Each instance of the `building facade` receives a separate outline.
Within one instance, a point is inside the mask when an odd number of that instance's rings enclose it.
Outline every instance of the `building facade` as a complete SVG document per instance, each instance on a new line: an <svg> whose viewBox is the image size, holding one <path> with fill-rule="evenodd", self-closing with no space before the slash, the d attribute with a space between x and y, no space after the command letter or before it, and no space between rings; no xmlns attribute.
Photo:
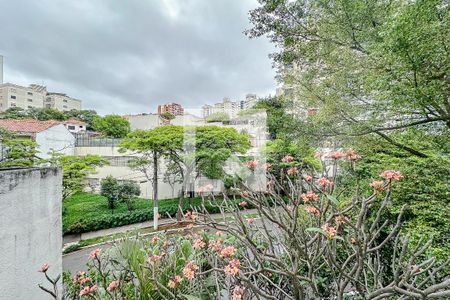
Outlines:
<svg viewBox="0 0 450 300"><path fill-rule="evenodd" d="M175 116L183 115L184 113L184 108L179 104L175 103L171 102L173 103L167 103L162 105L158 105L158 114L160 115L165 113L169 113Z"/></svg>
<svg viewBox="0 0 450 300"><path fill-rule="evenodd" d="M80 110L81 108L81 100L70 97L65 94L48 92L46 87L41 85L32 84L28 87L18 85L10 83L0 84L0 112L9 109L7 108L18 107L23 109L42 108L53 108L62 111L68 111L73 109Z"/></svg>
<svg viewBox="0 0 450 300"><path fill-rule="evenodd" d="M0 284L1 292L0 299L23 299L44 300L49 299L49 295L38 288L38 284L43 284L47 283L43 274L38 271L44 263L48 263L50 267L48 273L53 279L62 274L62 170L54 167L39 168L7 169L0 172L0 269ZM58 284L60 295L62 291L61 279Z"/></svg>
<svg viewBox="0 0 450 300"><path fill-rule="evenodd" d="M67 155L74 155L75 138L73 134L69 132L69 131L62 122L53 120L49 121L44 121L30 120L28 119L22 120L0 119L0 127L14 133L22 138L28 138L36 142L38 152L36 156L43 159L47 159L51 157L51 152L61 153Z"/></svg>

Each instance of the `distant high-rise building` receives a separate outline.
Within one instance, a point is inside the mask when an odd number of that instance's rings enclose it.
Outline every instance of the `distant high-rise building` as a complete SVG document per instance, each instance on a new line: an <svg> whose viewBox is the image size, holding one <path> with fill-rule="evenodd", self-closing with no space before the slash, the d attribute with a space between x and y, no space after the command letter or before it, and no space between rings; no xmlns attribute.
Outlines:
<svg viewBox="0 0 450 300"><path fill-rule="evenodd" d="M0 84L3 84L3 57L4 56L0 55Z"/></svg>
<svg viewBox="0 0 450 300"><path fill-rule="evenodd" d="M158 106L158 114L169 113L176 116L179 115L184 115L184 109L180 104L174 103L165 103L167 104L159 105Z"/></svg>
<svg viewBox="0 0 450 300"><path fill-rule="evenodd" d="M213 107L210 105L207 104L202 106L202 117L206 119L209 116L213 113Z"/></svg>

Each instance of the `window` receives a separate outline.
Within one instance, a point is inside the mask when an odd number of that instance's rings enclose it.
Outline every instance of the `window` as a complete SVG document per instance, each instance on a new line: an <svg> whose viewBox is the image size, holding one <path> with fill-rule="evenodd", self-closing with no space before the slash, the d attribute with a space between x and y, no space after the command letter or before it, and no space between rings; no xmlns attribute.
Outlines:
<svg viewBox="0 0 450 300"><path fill-rule="evenodd" d="M27 99L28 102L33 102L33 100L31 99Z"/></svg>
<svg viewBox="0 0 450 300"><path fill-rule="evenodd" d="M11 95L10 98L12 99L16 99L16 96L15 95Z"/></svg>
<svg viewBox="0 0 450 300"><path fill-rule="evenodd" d="M31 106L26 107L29 109L34 108Z"/></svg>
<svg viewBox="0 0 450 300"><path fill-rule="evenodd" d="M80 124L79 128L83 128L82 124L81 126Z"/></svg>
<svg viewBox="0 0 450 300"><path fill-rule="evenodd" d="M64 99L63 102L67 103L67 101L68 100Z"/></svg>
<svg viewBox="0 0 450 300"><path fill-rule="evenodd" d="M69 125L68 128L70 130L75 130L75 126L71 125Z"/></svg>
<svg viewBox="0 0 450 300"><path fill-rule="evenodd" d="M12 107L16 107L16 104L14 103L10 103L11 108Z"/></svg>
<svg viewBox="0 0 450 300"><path fill-rule="evenodd" d="M67 108L67 105L63 105L63 108Z"/></svg>
<svg viewBox="0 0 450 300"><path fill-rule="evenodd" d="M33 95L33 93L31 92L27 92L27 95Z"/></svg>

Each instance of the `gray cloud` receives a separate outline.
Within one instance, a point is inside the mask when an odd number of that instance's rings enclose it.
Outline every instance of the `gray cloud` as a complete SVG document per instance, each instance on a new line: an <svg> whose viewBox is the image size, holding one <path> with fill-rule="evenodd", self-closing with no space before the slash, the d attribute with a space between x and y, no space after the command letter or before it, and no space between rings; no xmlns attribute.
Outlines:
<svg viewBox="0 0 450 300"><path fill-rule="evenodd" d="M115 0L93 1L89 0L65 1L43 0L0 1L0 54L5 55L5 81L21 84L44 83L50 90L64 92L83 101L84 108L93 108L102 113L121 113L154 112L157 104L172 101L178 102L188 107L195 107L207 103L213 103L226 96L241 100L247 92L265 95L275 90L274 74L268 54L274 51L272 45L265 39L250 40L241 32L250 26L247 17L248 11L257 5L256 0L131 0L125 1Z"/></svg>

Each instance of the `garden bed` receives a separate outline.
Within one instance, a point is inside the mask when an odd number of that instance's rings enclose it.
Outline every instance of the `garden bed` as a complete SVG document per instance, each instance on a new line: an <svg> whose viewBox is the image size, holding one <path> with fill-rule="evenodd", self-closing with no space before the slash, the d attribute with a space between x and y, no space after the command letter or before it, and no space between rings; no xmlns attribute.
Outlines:
<svg viewBox="0 0 450 300"><path fill-rule="evenodd" d="M121 226L148 221L153 219L153 204L152 200L140 198L135 199L134 210L128 211L125 203L119 203L114 210L108 208L106 198L98 194L84 193L80 193L66 199L63 204L63 234L74 234ZM178 209L179 199L159 200L159 212L162 218L170 216L175 217ZM201 197L189 199L184 200L184 209L189 210L191 206L196 207L201 206ZM207 205L206 207L210 213L216 213L220 211L216 206Z"/></svg>

